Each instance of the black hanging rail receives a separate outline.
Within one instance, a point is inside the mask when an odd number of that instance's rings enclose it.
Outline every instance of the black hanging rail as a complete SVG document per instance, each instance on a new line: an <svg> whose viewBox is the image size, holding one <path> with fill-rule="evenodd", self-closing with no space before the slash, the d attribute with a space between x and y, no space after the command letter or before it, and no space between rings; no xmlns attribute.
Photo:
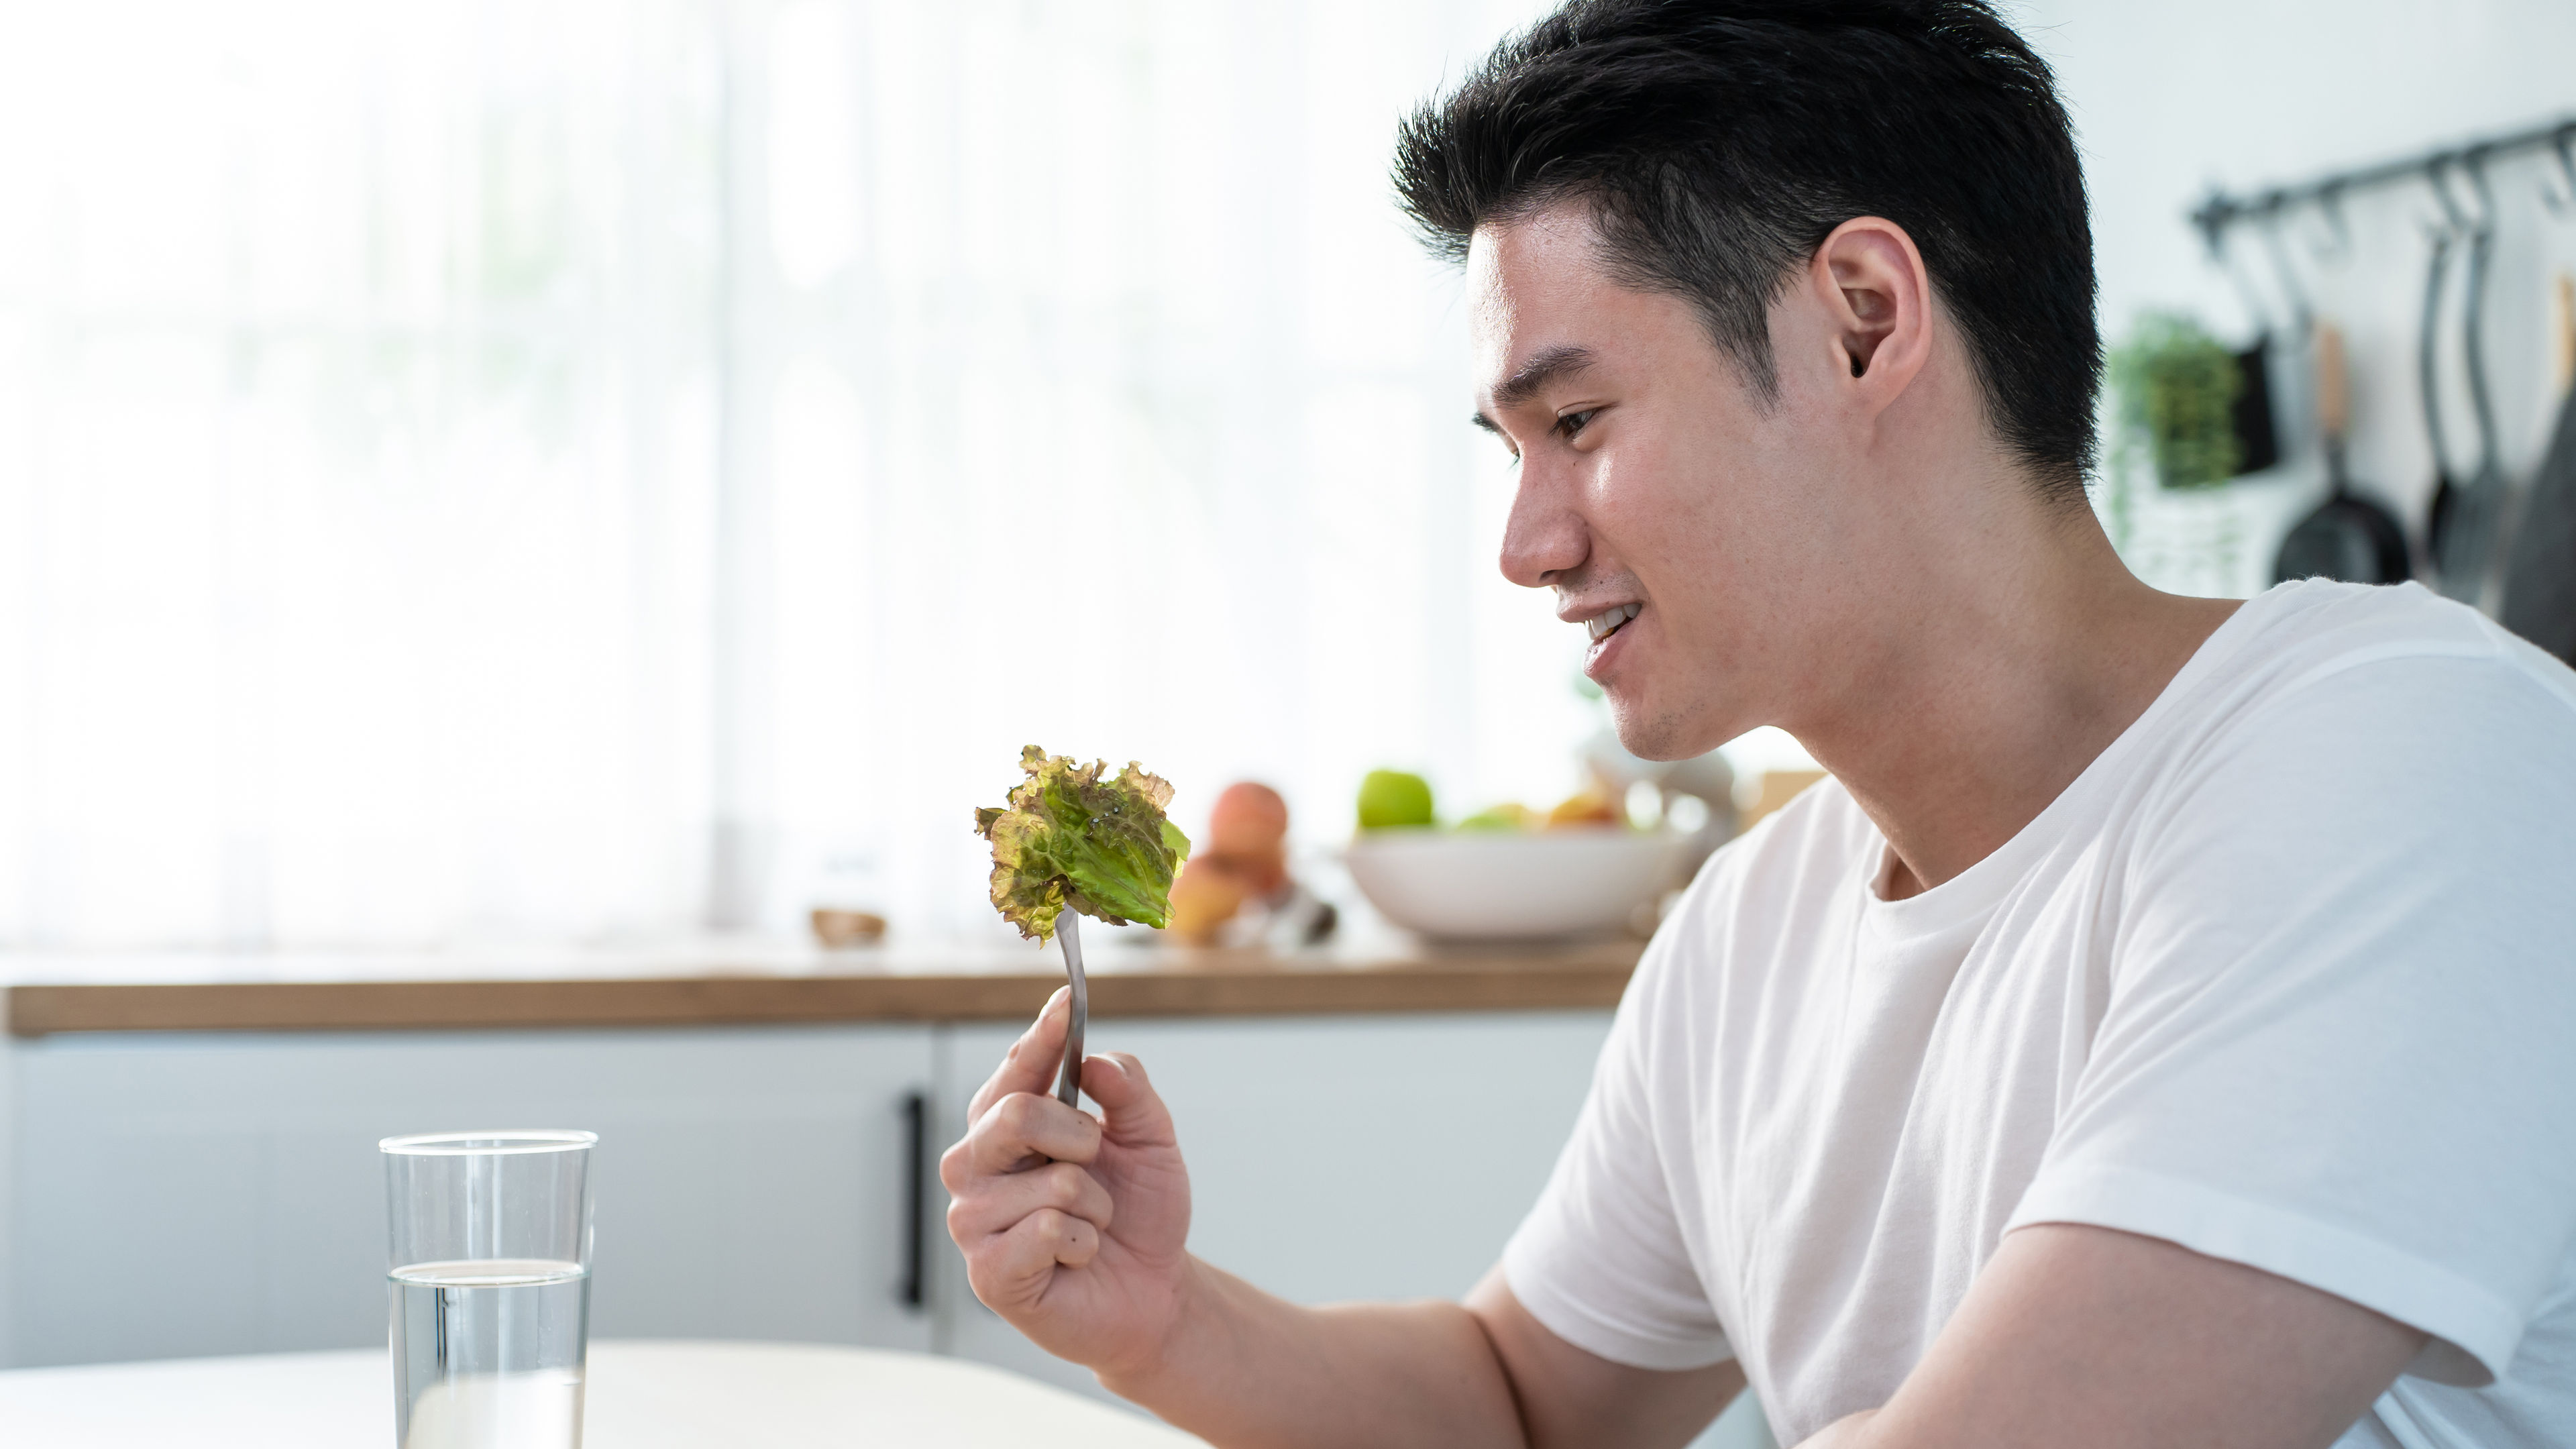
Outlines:
<svg viewBox="0 0 2576 1449"><path fill-rule="evenodd" d="M2402 159L2345 170L2294 185L2275 187L2241 196L2215 191L2189 218L2214 251L2228 227L2250 219L2275 217L2295 205L2315 204L2341 234L2343 228L2341 200L2352 193L2420 180L2439 189L2444 173L2457 167L2475 174L2494 160L2542 150L2555 152L2571 202L2576 202L2576 116Z"/></svg>

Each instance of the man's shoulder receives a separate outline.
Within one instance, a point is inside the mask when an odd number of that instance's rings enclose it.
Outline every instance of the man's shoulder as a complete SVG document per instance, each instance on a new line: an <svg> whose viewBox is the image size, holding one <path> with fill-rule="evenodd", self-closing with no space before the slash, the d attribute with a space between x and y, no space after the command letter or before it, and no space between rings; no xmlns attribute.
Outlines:
<svg viewBox="0 0 2576 1449"><path fill-rule="evenodd" d="M2269 778L2258 793L2271 805L2297 804L2274 796L2321 787L2330 767L2362 769L2364 779L2390 779L2424 770L2519 771L2576 758L2576 672L2475 611L2415 585L2366 586L2311 580L2278 587L2248 602L2111 754L2126 782L2115 794L2170 793L2228 773L2229 762L2258 760Z"/></svg>
<svg viewBox="0 0 2576 1449"><path fill-rule="evenodd" d="M2118 845L2099 859L2124 861L2126 899L2141 910L2158 901L2195 920L2277 921L2293 903L2374 882L2388 911L2399 898L2476 903L2495 890L2512 894L2574 861L2563 822L2576 812L2576 672L2471 610L2414 586L2369 587L2308 582L2262 596L2232 649L2095 791L2091 822Z"/></svg>
<svg viewBox="0 0 2576 1449"><path fill-rule="evenodd" d="M2280 585L2244 605L2244 627L2213 673L2221 684L2237 680L2268 693L2294 691L2351 669L2380 665L2383 677L2403 673L2409 666L2466 664L2531 686L2541 696L2576 711L2576 672L2466 605L2440 597L2418 584L2369 586L2314 579Z"/></svg>

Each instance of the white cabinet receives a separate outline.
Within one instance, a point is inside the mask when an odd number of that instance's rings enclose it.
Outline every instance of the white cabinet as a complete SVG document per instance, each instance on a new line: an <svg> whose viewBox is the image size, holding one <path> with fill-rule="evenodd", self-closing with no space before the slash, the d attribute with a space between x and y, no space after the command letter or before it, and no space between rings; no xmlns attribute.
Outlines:
<svg viewBox="0 0 2576 1449"><path fill-rule="evenodd" d="M600 1132L594 1331L602 1336L752 1337L948 1349L1085 1384L1088 1376L1037 1354L972 1298L933 1201L924 1204L932 1304L915 1313L897 1299L908 1259L906 1095L932 1091L931 1155L962 1131L964 1104L1015 1032L996 1026L782 1028L314 1035L82 1034L11 1043L2 1056L15 1096L9 1318L15 1362L37 1364L366 1345L383 1336L383 1203L376 1140L392 1133L480 1126L579 1126ZM1487 1267L1541 1185L1579 1105L1608 1015L1589 1013L1098 1021L1094 1045L1137 1052L1175 1108L1195 1183L1195 1250L1297 1300L1458 1295Z"/></svg>
<svg viewBox="0 0 2576 1449"><path fill-rule="evenodd" d="M930 1027L334 1035L80 1035L13 1043L0 1061L13 1073L15 1133L9 1317L15 1361L26 1365L382 1344L385 1331L383 1190L376 1140L392 1133L479 1127L576 1126L598 1131L594 1333L604 1336L757 1337L927 1349L931 1320L895 1297L905 1270L907 1153L903 1097L931 1086Z"/></svg>

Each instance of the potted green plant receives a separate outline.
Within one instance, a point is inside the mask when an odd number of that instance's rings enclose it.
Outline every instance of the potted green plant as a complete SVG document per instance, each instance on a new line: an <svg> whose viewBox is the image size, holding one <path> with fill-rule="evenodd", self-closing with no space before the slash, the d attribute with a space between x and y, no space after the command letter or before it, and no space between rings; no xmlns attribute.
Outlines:
<svg viewBox="0 0 2576 1449"><path fill-rule="evenodd" d="M2130 337L2111 357L2111 384L2118 400L2121 425L2142 440L2160 485L2167 488L2205 488L2224 482L2238 473L2242 455L2232 413L2245 384L2235 356L2194 319L2179 313L2152 313L2141 318Z"/></svg>

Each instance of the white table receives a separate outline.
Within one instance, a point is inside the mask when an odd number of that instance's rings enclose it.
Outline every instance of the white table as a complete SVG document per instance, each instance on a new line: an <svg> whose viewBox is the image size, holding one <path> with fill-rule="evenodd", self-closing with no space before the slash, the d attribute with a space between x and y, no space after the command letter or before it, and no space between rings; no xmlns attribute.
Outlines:
<svg viewBox="0 0 2576 1449"><path fill-rule="evenodd" d="M610 1341L589 1350L584 1449L1024 1449L1036 1443L1059 1449L1204 1449L1203 1441L1158 1423L991 1367L917 1354L802 1344ZM361 1350L0 1371L0 1444L23 1449L349 1449L389 1444L394 1434L390 1371L385 1352Z"/></svg>

